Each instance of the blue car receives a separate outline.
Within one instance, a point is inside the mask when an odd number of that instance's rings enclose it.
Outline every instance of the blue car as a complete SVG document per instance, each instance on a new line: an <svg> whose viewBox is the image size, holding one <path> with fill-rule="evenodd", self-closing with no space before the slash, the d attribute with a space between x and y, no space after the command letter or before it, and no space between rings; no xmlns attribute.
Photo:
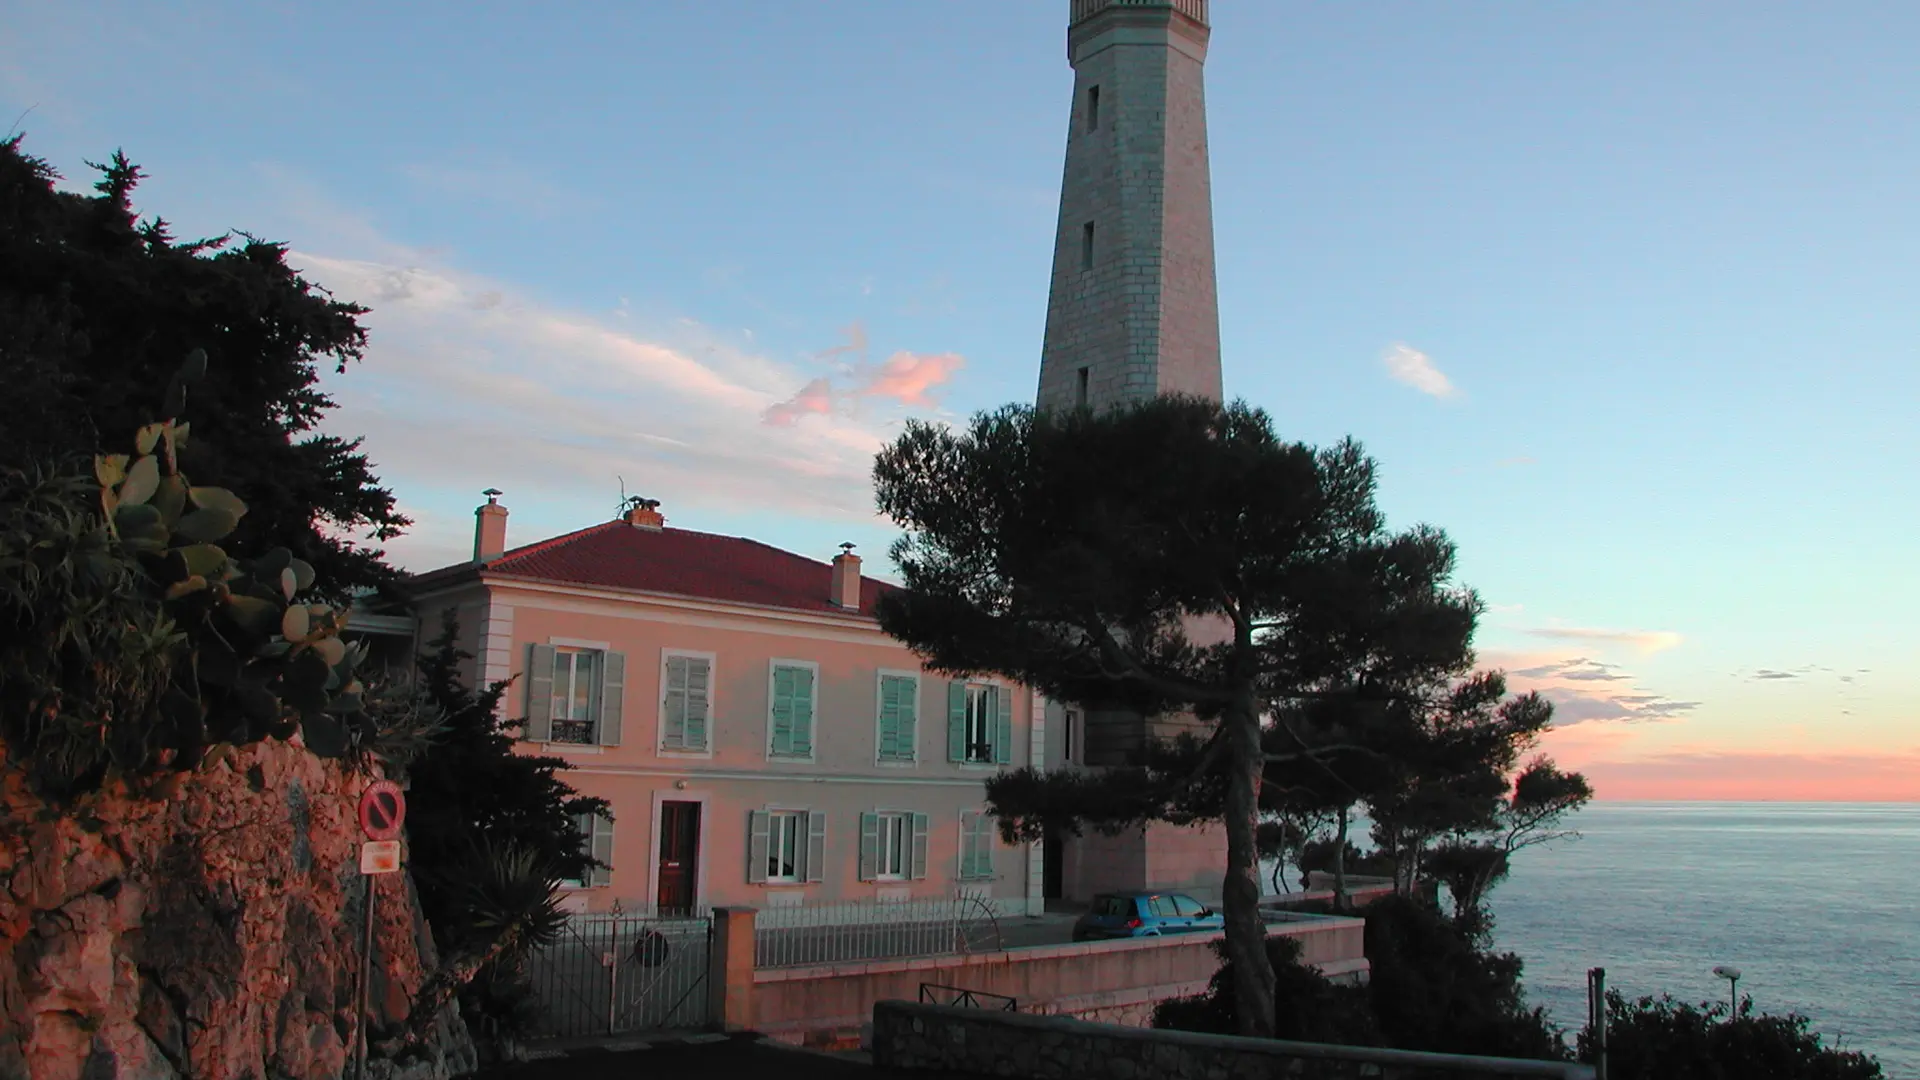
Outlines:
<svg viewBox="0 0 1920 1080"><path fill-rule="evenodd" d="M1222 930L1225 922L1220 914L1187 895L1174 893L1097 894L1086 913L1075 922L1073 941L1140 937Z"/></svg>

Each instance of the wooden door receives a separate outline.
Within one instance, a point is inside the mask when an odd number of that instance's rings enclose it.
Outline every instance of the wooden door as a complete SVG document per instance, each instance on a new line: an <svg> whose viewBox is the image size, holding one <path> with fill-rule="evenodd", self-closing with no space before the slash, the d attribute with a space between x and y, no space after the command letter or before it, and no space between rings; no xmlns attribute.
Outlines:
<svg viewBox="0 0 1920 1080"><path fill-rule="evenodd" d="M689 913L695 905L698 876L698 848L700 804L696 802L670 801L661 804L657 905L661 913Z"/></svg>

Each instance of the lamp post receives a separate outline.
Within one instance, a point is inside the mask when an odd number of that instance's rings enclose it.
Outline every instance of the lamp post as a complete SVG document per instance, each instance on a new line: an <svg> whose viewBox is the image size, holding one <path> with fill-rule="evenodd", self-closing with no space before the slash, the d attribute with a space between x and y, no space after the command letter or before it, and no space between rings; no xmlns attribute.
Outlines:
<svg viewBox="0 0 1920 1080"><path fill-rule="evenodd" d="M1730 1008L1729 1021L1735 1018L1738 1012L1737 983L1741 976L1740 970L1730 966L1722 965L1714 967L1712 972L1715 976L1727 979L1730 984Z"/></svg>

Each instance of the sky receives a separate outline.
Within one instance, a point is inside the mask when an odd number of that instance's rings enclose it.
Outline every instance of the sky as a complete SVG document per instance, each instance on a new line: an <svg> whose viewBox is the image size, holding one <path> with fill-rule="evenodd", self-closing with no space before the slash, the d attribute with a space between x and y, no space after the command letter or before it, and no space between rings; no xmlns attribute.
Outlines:
<svg viewBox="0 0 1920 1080"><path fill-rule="evenodd" d="M1395 525L1437 524L1460 544L1460 577L1486 600L1479 659L1558 704L1547 749L1612 799L1920 799L1920 580L1910 558L1920 526L1920 127L1920 69L1910 62L1920 7L1907 3L1312 4L1287 0L1215 0L1207 84L1225 386L1306 442L1358 437L1381 462L1381 503ZM1065 0L648 0L643 4L89 3L0 0L0 117L77 186L117 147L150 172L138 202L188 236L239 230L286 242L308 278L371 308L366 361L327 382L340 405L328 428L360 437L417 527L389 551L412 570L466 558L481 488L503 488L514 544L609 520L624 492L659 499L671 525L746 536L823 559L849 540L881 571L895 529L873 511L869 460L909 417L954 420L1034 394L1070 99Z"/></svg>

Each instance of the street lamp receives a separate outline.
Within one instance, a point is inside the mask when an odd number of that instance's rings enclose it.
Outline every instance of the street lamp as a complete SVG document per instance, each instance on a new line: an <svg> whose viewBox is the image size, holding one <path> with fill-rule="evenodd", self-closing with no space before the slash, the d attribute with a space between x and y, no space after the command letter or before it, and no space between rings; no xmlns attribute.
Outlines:
<svg viewBox="0 0 1920 1080"><path fill-rule="evenodd" d="M1712 972L1715 976L1727 979L1730 984L1730 1009L1729 1020L1731 1021L1738 1014L1737 983L1741 976L1740 970L1732 966L1721 965L1713 968Z"/></svg>

